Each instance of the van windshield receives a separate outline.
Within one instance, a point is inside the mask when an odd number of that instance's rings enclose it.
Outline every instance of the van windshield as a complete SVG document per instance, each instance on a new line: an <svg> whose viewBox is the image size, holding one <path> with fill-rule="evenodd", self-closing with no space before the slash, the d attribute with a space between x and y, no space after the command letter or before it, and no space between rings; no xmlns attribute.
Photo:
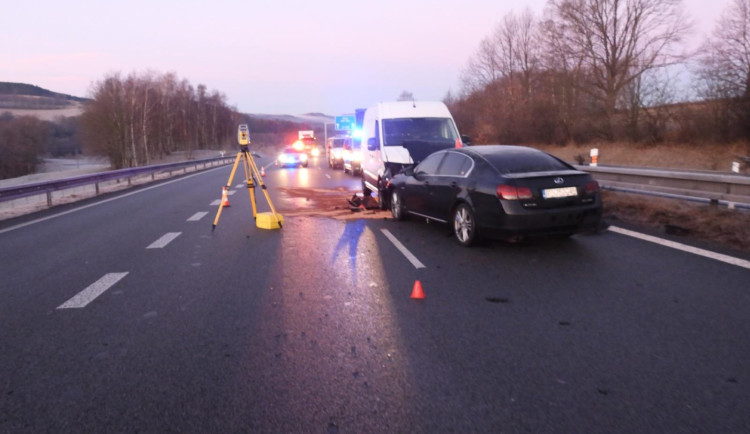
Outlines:
<svg viewBox="0 0 750 434"><path fill-rule="evenodd" d="M453 146L458 137L454 124L450 118L395 118L395 119L383 119L383 144L386 146L404 146L407 144L417 142L423 142Z"/></svg>

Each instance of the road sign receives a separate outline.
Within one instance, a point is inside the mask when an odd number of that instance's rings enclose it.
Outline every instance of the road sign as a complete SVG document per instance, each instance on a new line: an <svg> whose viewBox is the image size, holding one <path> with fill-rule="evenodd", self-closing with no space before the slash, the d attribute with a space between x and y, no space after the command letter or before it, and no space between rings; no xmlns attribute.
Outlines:
<svg viewBox="0 0 750 434"><path fill-rule="evenodd" d="M335 130L345 130L350 131L354 128L355 124L355 119L354 115L345 115L341 116L335 116Z"/></svg>

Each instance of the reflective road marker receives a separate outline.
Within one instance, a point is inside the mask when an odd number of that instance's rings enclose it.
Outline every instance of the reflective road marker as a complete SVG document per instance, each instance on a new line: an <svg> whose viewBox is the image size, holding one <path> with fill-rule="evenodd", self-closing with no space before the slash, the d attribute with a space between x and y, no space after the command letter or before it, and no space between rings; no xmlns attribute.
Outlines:
<svg viewBox="0 0 750 434"><path fill-rule="evenodd" d="M124 272L120 273L108 273L85 289L61 305L56 308L58 309L79 308L83 308L128 274L128 272Z"/></svg>
<svg viewBox="0 0 750 434"><path fill-rule="evenodd" d="M200 220L208 214L208 212L199 212L195 214L188 219L186 220L189 222L198 221Z"/></svg>
<svg viewBox="0 0 750 434"><path fill-rule="evenodd" d="M417 259L399 240L386 229L381 229L381 231L394 245L412 264L416 269L425 268L427 267Z"/></svg>
<svg viewBox="0 0 750 434"><path fill-rule="evenodd" d="M745 260L713 252L679 243L644 234L617 227L611 226L607 230L617 233L657 244L704 257L720 261L729 264L745 268L750 270L750 261Z"/></svg>
<svg viewBox="0 0 750 434"><path fill-rule="evenodd" d="M157 240L147 247L147 249L151 249L162 248L164 247L180 235L181 235L181 232L174 233L168 233L163 236Z"/></svg>

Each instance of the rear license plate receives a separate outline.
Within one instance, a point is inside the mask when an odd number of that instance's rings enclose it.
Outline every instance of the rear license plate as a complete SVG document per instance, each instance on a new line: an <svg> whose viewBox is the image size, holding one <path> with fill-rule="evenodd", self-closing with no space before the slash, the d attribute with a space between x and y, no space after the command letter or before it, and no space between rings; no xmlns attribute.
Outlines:
<svg viewBox="0 0 750 434"><path fill-rule="evenodd" d="M577 196L577 187L563 187L561 188L543 189L542 194L543 198L547 199L554 198L560 198Z"/></svg>

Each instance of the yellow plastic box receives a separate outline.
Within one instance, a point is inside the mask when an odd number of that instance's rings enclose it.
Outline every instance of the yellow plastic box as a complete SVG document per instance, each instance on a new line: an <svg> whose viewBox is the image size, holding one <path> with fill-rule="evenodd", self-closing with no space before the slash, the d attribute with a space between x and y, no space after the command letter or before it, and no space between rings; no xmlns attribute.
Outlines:
<svg viewBox="0 0 750 434"><path fill-rule="evenodd" d="M256 227L263 229L279 229L280 227L279 223L283 224L283 216L278 213L274 214L270 212L263 212L261 213L257 213L256 218Z"/></svg>

